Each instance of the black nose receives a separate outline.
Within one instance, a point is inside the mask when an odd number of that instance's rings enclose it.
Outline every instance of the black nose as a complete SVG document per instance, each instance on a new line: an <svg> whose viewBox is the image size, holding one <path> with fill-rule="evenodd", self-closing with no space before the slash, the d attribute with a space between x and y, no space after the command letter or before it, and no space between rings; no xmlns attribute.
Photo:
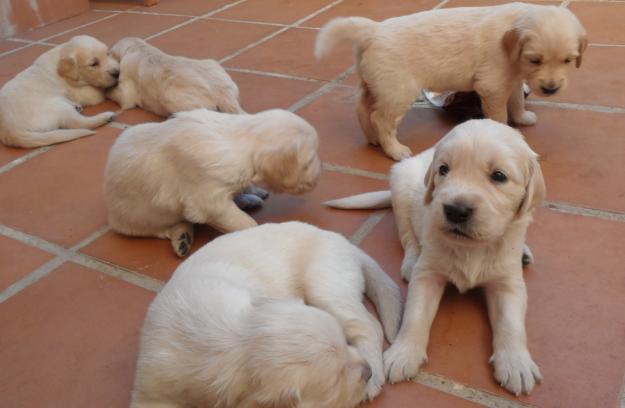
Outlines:
<svg viewBox="0 0 625 408"><path fill-rule="evenodd" d="M371 367L367 364L366 364L363 369L362 376L363 380L367 382L371 379L372 375L372 371Z"/></svg>
<svg viewBox="0 0 625 408"><path fill-rule="evenodd" d="M120 71L118 70L113 70L115 71L110 71L110 74L113 78L118 79L120 74Z"/></svg>
<svg viewBox="0 0 625 408"><path fill-rule="evenodd" d="M449 222L456 224L460 224L465 223L470 219L473 213L473 208L463 203L456 203L452 205L444 204L444 210L445 216Z"/></svg>
<svg viewBox="0 0 625 408"><path fill-rule="evenodd" d="M559 87L541 87L541 89L545 94L550 95L555 94L559 89Z"/></svg>

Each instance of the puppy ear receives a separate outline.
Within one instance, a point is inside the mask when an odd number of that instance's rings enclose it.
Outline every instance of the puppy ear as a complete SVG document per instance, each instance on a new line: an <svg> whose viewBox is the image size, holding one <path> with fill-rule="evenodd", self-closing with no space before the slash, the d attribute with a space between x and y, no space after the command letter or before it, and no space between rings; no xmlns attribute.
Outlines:
<svg viewBox="0 0 625 408"><path fill-rule="evenodd" d="M578 52L579 53L577 58L576 59L576 68L580 68L582 61L582 55L585 51L587 47L588 43L587 37L585 33L580 37L579 43Z"/></svg>
<svg viewBox="0 0 625 408"><path fill-rule="evenodd" d="M512 28L505 33L502 39L502 45L508 57L513 63L518 61L522 51L523 46L526 41L526 37L520 28Z"/></svg>
<svg viewBox="0 0 625 408"><path fill-rule="evenodd" d="M62 77L67 78L71 80L77 81L79 79L78 70L78 65L75 57L71 55L65 56L60 59L57 66L57 73Z"/></svg>
<svg viewBox="0 0 625 408"><path fill-rule="evenodd" d="M526 193L524 198L519 207L518 214L520 216L530 212L546 198L546 188L544 179L540 165L538 161L538 157L534 152L533 154L529 169L529 180L526 186Z"/></svg>
<svg viewBox="0 0 625 408"><path fill-rule="evenodd" d="M433 200L434 183L434 179L436 174L436 170L434 168L434 164L436 161L436 154L426 172L424 179L424 183L426 187L426 190L424 198L424 204L427 205Z"/></svg>
<svg viewBox="0 0 625 408"><path fill-rule="evenodd" d="M256 156L257 158L256 170L269 186L278 188L282 186L284 181L290 179L298 164L298 149L296 143L292 143L285 146L268 146L258 151Z"/></svg>

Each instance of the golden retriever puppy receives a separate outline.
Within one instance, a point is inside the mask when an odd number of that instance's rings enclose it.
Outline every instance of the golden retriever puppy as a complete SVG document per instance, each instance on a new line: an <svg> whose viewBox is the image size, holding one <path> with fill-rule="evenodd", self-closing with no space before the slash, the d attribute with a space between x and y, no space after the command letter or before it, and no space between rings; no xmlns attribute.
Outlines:
<svg viewBox="0 0 625 408"><path fill-rule="evenodd" d="M67 141L94 134L92 130L113 120L115 116L115 112L105 112L87 118L80 113L83 106L94 105L104 101L104 89L116 84L119 73L119 66L116 60L108 55L108 47L93 37L83 35L74 37L69 41L46 52L37 58L33 64L4 85L0 90L0 140L6 145L25 148L43 146Z"/></svg>
<svg viewBox="0 0 625 408"><path fill-rule="evenodd" d="M551 96L567 86L567 68L574 61L579 68L587 43L585 31L578 19L567 8L519 3L487 7L437 9L377 22L361 17L338 18L327 24L319 33L316 44L316 56L323 57L339 42L349 41L354 45L361 82L361 95L357 111L362 129L371 144L380 145L388 156L396 160L409 157L411 153L409 148L399 143L396 136L397 126L423 89L440 92L447 91L475 91L479 94L485 116L506 124L509 119L520 125L532 125L537 121L534 112L526 111L522 87L525 80L536 95Z"/></svg>
<svg viewBox="0 0 625 408"><path fill-rule="evenodd" d="M447 282L451 282L462 292L478 286L484 286L493 333L493 354L491 358L497 381L514 394L529 393L542 377L527 348L525 321L527 297L521 262L527 228L532 219L532 210L545 198L546 192L543 177L537 158L518 131L492 120L472 120L455 127L434 148L394 165L391 174L391 192L376 192L327 203L338 208L364 208L393 206L400 239L405 252L402 274L410 283L402 326L395 342L385 353L385 369L391 383L414 377L427 358L426 354L430 328Z"/></svg>
<svg viewBox="0 0 625 408"><path fill-rule="evenodd" d="M382 351L384 335L379 323L361 303L364 292L376 306L388 339L393 340L399 327L402 308L399 288L371 257L340 235L301 222L289 222L280 224L268 224L222 236L203 247L180 266L149 308L143 331L131 408L170 407L254 408L261 407L350 408L378 395L384 382Z"/></svg>
<svg viewBox="0 0 625 408"><path fill-rule="evenodd" d="M107 96L115 101L125 110L137 106L161 116L168 116L177 112L203 108L220 112L235 113L243 112L239 102L239 92L237 86L218 62L209 59L199 60L169 55L139 38L125 38L116 43L111 49L113 56L120 61L121 72L118 84Z"/></svg>
<svg viewBox="0 0 625 408"><path fill-rule="evenodd" d="M275 192L297 194L309 191L315 187L320 174L320 160L318 156L318 139L315 129L303 119L285 110L271 110L255 114L234 115L200 109L178 113L165 122L138 125L124 131L111 148L105 173L105 195L110 226L119 233L134 236L149 236L170 239L176 255L186 256L193 241L193 223L205 223L223 232L235 231L258 225L255 220L237 207L233 198L253 185Z"/></svg>

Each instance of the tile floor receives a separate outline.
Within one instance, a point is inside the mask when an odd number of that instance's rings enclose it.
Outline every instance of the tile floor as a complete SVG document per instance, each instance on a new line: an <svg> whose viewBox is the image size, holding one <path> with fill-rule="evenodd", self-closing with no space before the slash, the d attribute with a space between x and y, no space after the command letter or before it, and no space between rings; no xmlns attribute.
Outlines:
<svg viewBox="0 0 625 408"><path fill-rule="evenodd" d="M551 99L530 99L540 119L536 126L522 130L541 158L549 192L547 204L538 210L528 238L537 260L526 272L530 300L527 321L530 348L546 379L529 397L514 398L494 382L489 364L490 334L484 302L478 290L462 297L451 287L446 293L432 330L429 361L415 382L388 386L370 407L537 407L560 408L625 407L625 133L625 2L565 2L587 26L591 43L581 69L573 71L570 89ZM25 150L0 148L0 407L127 407L133 376L140 327L148 304L179 263L164 240L124 238L108 230L102 195L102 171L109 148L125 126L162 119L137 109L121 113L115 122L99 130L95 136L48 148ZM402 253L390 211L340 212L321 206L329 198L384 188L391 161L365 143L354 113L357 79L346 47L321 64L311 54L317 28L339 15L362 15L377 19L439 7L492 4L498 0L163 0L156 7L144 8L127 0L92 1L92 11L0 42L0 86L29 64L41 53L79 33L91 34L110 44L124 36L140 36L173 54L221 60L240 87L243 107L251 112L277 107L293 110L313 124L319 132L324 170L318 189L302 197L274 196L253 216L261 222L301 219L345 234L375 257L397 281ZM434 109L415 107L400 126L400 139L416 151L430 146L454 125L452 119ZM217 236L209 228L198 228L198 246ZM119 108L110 102L86 109L88 113Z"/></svg>

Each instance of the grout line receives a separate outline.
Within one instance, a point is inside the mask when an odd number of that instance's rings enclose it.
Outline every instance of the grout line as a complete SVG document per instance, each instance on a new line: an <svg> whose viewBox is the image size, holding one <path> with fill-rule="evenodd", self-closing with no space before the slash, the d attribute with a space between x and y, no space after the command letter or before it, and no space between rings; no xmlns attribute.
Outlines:
<svg viewBox="0 0 625 408"><path fill-rule="evenodd" d="M445 6L449 1L450 0L444 0L442 1L434 7L431 9L434 10L439 9Z"/></svg>
<svg viewBox="0 0 625 408"><path fill-rule="evenodd" d="M327 81L317 79L291 75L287 74L278 73L242 68L233 68L227 67L226 71L254 74L258 75L278 78L296 80L320 83L329 82Z"/></svg>
<svg viewBox="0 0 625 408"><path fill-rule="evenodd" d="M201 19L227 22L247 24L262 25L280 27L288 27L288 25L286 24L275 23L256 21L236 19L225 18L215 17L206 17Z"/></svg>
<svg viewBox="0 0 625 408"><path fill-rule="evenodd" d="M37 43L42 42L64 35L73 31L81 29L103 21L105 21L119 15L120 13L111 13L111 14L87 23L78 26L44 38L35 42Z"/></svg>
<svg viewBox="0 0 625 408"><path fill-rule="evenodd" d="M366 177L378 180L389 180L388 175L382 173L374 172L362 169L339 165L334 163L322 162L322 169L326 171L331 171L350 175Z"/></svg>
<svg viewBox="0 0 625 408"><path fill-rule="evenodd" d="M558 6L562 8L566 8L570 5L571 1L572 0L563 0L561 4Z"/></svg>
<svg viewBox="0 0 625 408"><path fill-rule="evenodd" d="M474 388L465 385L440 375L420 371L413 381L417 383L442 392L492 408L527 408L533 406L517 401L508 399L504 397Z"/></svg>
<svg viewBox="0 0 625 408"><path fill-rule="evenodd" d="M625 108L619 107L612 107L596 105L592 105L571 103L553 102L541 100L527 100L525 104L537 106L552 107L556 108L565 109L596 112L603 113L615 113L620 114L625 113Z"/></svg>
<svg viewBox="0 0 625 408"><path fill-rule="evenodd" d="M376 211L367 218L353 234L349 237L349 241L353 244L358 246L384 217L391 210L385 209Z"/></svg>
<svg viewBox="0 0 625 408"><path fill-rule="evenodd" d="M0 53L0 58L13 53L30 47L34 45L34 43L30 43L20 47L10 50Z"/></svg>
<svg viewBox="0 0 625 408"><path fill-rule="evenodd" d="M51 273L54 270L67 261L66 257L58 256L47 262L24 277L11 285L1 292L0 293L0 305L26 288L30 286Z"/></svg>
<svg viewBox="0 0 625 408"><path fill-rule="evenodd" d="M137 9L130 9L126 10L122 10L118 12L125 14L132 14L149 15L156 16L175 17L179 17L194 18L199 16L194 15L173 13L161 12L146 11ZM100 10L94 10L97 11L102 11Z"/></svg>
<svg viewBox="0 0 625 408"><path fill-rule="evenodd" d="M344 71L331 81L325 84L315 91L307 95L289 107L287 110L294 112L302 108L317 99L331 91L335 88L337 84L341 82L354 72L355 68L351 66Z"/></svg>
<svg viewBox="0 0 625 408"><path fill-rule="evenodd" d="M0 174L7 172L15 167L19 166L19 165L52 149L54 146L45 146L36 149L0 167Z"/></svg>
<svg viewBox="0 0 625 408"><path fill-rule="evenodd" d="M614 44L596 43L591 43L590 42L589 47L610 47L621 48L625 47L625 44Z"/></svg>
<svg viewBox="0 0 625 408"><path fill-rule="evenodd" d="M578 215L583 216L603 219L611 221L625 222L625 213L613 211L596 209L592 208L577 206L561 202L549 201L545 201L541 206L549 209L555 211L567 214Z"/></svg>

